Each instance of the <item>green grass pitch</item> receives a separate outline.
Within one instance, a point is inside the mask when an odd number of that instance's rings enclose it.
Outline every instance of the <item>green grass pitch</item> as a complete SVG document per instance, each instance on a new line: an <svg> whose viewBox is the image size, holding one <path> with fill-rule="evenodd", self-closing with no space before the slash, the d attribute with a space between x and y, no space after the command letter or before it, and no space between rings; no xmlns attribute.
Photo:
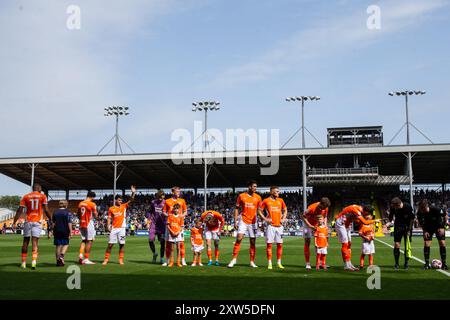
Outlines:
<svg viewBox="0 0 450 320"><path fill-rule="evenodd" d="M308 271L304 269L303 238L285 238L283 261L285 269L280 271L274 266L273 270L266 270L265 245L263 238L257 238L257 259L258 269L249 268L248 240L244 239L237 266L230 270L226 266L231 257L233 238L223 238L221 242L221 266L202 267L166 268L150 263L151 256L146 237L128 237L125 252L125 266L118 265L118 248L114 246L109 265L104 268L101 264L107 243L107 237L99 237L94 243L91 259L99 264L88 266L81 266L81 290L69 290L66 285L67 277L66 268L76 262L78 254L79 238L73 238L66 259L66 267L60 268L54 266L54 248L52 239L42 238L40 242L39 260L37 270L19 268L22 237L14 235L0 236L0 299L199 299L409 299L450 299L450 277L434 270L423 271L421 263L411 260L410 270L394 271L392 249L386 245L376 242L375 264L381 267L381 290L369 290L365 284L369 275L364 271L353 273L343 271L339 245L335 237L331 239L327 263L333 267L328 272L312 270ZM422 258L422 239L415 237L412 244L414 257ZM360 239L353 239L353 264L358 265L360 251ZM431 253L432 258L439 258L435 240ZM187 256L188 263L192 258L189 242L186 242ZM392 244L392 239L387 237L382 240ZM207 259L204 252L203 263ZM30 265L30 252L28 257Z"/></svg>

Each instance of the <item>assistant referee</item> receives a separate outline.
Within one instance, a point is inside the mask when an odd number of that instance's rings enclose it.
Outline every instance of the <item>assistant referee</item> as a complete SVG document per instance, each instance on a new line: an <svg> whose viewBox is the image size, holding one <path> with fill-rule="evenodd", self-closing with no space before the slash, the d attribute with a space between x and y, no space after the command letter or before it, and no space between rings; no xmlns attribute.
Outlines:
<svg viewBox="0 0 450 320"><path fill-rule="evenodd" d="M415 215L411 205L402 201L400 198L396 197L391 200L391 203L389 213L389 221L394 223L394 247L393 251L395 262L395 270L399 270L399 264L400 250L402 238L404 238L406 247L407 237L411 242L411 233L413 225L415 219ZM409 258L405 247L405 257L404 268L407 269L409 268Z"/></svg>

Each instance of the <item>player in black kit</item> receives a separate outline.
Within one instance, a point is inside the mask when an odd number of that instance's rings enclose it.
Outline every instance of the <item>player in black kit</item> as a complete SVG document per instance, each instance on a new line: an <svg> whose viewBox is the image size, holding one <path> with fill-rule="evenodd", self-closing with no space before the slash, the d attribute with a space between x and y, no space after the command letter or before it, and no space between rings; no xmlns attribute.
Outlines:
<svg viewBox="0 0 450 320"><path fill-rule="evenodd" d="M389 220L390 222L394 221L394 250L393 250L395 261L395 269L398 270L399 266L400 249L401 245L402 238L406 239L405 240L405 247L408 240L411 241L411 234L414 221L415 217L412 207L407 203L403 202L400 198L396 197L391 200L391 204L389 214ZM409 268L409 257L405 248L405 259L404 268L407 269Z"/></svg>
<svg viewBox="0 0 450 320"><path fill-rule="evenodd" d="M445 229L446 224L448 223L447 220L446 212L440 208L434 206L430 206L427 200L425 199L419 203L419 207L417 212L417 216L419 223L423 230L424 246L424 254L425 264L423 268L424 270L431 269L430 260L430 248L433 236L435 234L439 244L441 260L442 262L442 269L448 270L448 267L446 263Z"/></svg>

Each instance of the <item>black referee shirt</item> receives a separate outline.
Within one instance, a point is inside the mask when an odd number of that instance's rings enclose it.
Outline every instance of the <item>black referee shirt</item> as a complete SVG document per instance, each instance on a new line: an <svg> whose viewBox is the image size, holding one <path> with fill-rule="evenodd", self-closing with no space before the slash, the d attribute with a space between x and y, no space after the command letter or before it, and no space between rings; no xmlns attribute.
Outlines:
<svg viewBox="0 0 450 320"><path fill-rule="evenodd" d="M419 210L417 214L419 222L423 229L431 230L434 229L444 228L445 226L446 213L440 208L434 206L430 206L429 211L430 212L420 212Z"/></svg>
<svg viewBox="0 0 450 320"><path fill-rule="evenodd" d="M389 221L393 221L394 219L394 227L404 227L408 228L412 227L413 222L415 218L415 216L412 208L408 203L404 202L403 203L403 208L397 209L391 207L390 209L389 216Z"/></svg>

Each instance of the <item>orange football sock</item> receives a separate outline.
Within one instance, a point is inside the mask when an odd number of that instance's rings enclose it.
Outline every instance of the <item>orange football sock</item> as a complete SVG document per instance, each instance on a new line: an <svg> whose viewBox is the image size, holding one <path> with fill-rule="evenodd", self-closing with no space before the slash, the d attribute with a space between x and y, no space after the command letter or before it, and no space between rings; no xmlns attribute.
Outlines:
<svg viewBox="0 0 450 320"><path fill-rule="evenodd" d="M351 250L349 248L349 243L342 243L341 251L342 255L344 261L347 262L351 260Z"/></svg>
<svg viewBox="0 0 450 320"><path fill-rule="evenodd" d="M282 243L278 243L277 246L277 260L280 261L282 257L283 248L283 244Z"/></svg>
<svg viewBox="0 0 450 320"><path fill-rule="evenodd" d="M371 255L373 254L369 255L369 265L373 265L373 255Z"/></svg>
<svg viewBox="0 0 450 320"><path fill-rule="evenodd" d="M316 269L319 269L321 258L321 254L319 253L317 253L316 258Z"/></svg>
<svg viewBox="0 0 450 320"><path fill-rule="evenodd" d="M171 252L172 251L171 248L171 242L170 244L167 240L166 242L166 249L165 251L167 260L171 259L170 258Z"/></svg>
<svg viewBox="0 0 450 320"><path fill-rule="evenodd" d="M215 260L218 261L219 259L220 252L218 248L216 248L215 251Z"/></svg>
<svg viewBox="0 0 450 320"><path fill-rule="evenodd" d="M37 260L38 256L38 251L32 251L32 260L35 261Z"/></svg>
<svg viewBox="0 0 450 320"><path fill-rule="evenodd" d="M27 257L27 253L23 253L21 254L22 262L26 262Z"/></svg>
<svg viewBox="0 0 450 320"><path fill-rule="evenodd" d="M353 243L349 242L348 243L347 258L348 260L346 261L351 261L351 253L352 255L351 244Z"/></svg>
<svg viewBox="0 0 450 320"><path fill-rule="evenodd" d="M110 252L106 252L105 255L105 260L108 261L110 257Z"/></svg>
<svg viewBox="0 0 450 320"><path fill-rule="evenodd" d="M364 265L365 255L363 254L361 254L360 259L360 266L363 267Z"/></svg>
<svg viewBox="0 0 450 320"><path fill-rule="evenodd" d="M272 245L271 243L267 243L266 251L267 253L267 257L268 261L271 261L272 259Z"/></svg>
<svg viewBox="0 0 450 320"><path fill-rule="evenodd" d="M233 259L236 259L238 256L240 249L241 244L236 242L235 242L233 250Z"/></svg>
<svg viewBox="0 0 450 320"><path fill-rule="evenodd" d="M326 254L322 254L321 261L323 267L326 267L326 257L327 255Z"/></svg>
<svg viewBox="0 0 450 320"><path fill-rule="evenodd" d="M309 245L305 244L304 245L304 251L305 259L306 263L310 263L310 249Z"/></svg>
<svg viewBox="0 0 450 320"><path fill-rule="evenodd" d="M208 248L207 253L208 258L211 262L212 258L212 250L210 249L209 250Z"/></svg>
<svg viewBox="0 0 450 320"><path fill-rule="evenodd" d="M182 242L180 244L180 250L181 258L184 259L185 257L185 244L186 243Z"/></svg>
<svg viewBox="0 0 450 320"><path fill-rule="evenodd" d="M256 250L256 245L254 244L250 244L250 261L253 262L254 262L255 258Z"/></svg>

